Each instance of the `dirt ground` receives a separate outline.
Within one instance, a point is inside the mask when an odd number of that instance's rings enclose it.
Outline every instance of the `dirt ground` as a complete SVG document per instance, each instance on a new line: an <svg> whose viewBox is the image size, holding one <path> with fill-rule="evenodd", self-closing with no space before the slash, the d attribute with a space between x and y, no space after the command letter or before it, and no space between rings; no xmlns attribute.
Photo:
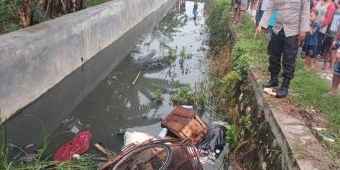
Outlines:
<svg viewBox="0 0 340 170"><path fill-rule="evenodd" d="M312 106L304 106L297 103L293 102L286 98L278 99L273 96L264 93L264 100L283 113L287 114L304 122L308 126L312 133L319 142L322 148L312 148L315 146L309 146L308 149L311 150L321 150L328 154L326 143L318 133L318 128L323 128L328 129L330 124L330 120L325 116ZM326 81L331 85L332 77L332 72L327 70L321 69L322 63L320 59L317 64L317 68L316 70L322 79ZM264 74L260 71L254 71L253 73L257 80L259 87L268 79L268 74ZM312 159L321 160L323 162L327 162L332 165L335 169L340 169L340 165L334 162L330 157L326 157L320 158L315 157ZM277 87L274 91L279 89Z"/></svg>

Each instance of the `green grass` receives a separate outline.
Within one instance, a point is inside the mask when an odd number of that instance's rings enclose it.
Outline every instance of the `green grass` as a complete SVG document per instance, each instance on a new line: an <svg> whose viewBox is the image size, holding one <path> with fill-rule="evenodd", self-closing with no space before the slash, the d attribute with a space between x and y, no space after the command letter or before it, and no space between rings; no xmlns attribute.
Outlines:
<svg viewBox="0 0 340 170"><path fill-rule="evenodd" d="M336 142L328 144L330 151L336 161L339 161L340 149L340 99L336 98L321 96L329 91L330 91L331 86L314 71L307 71L303 70L303 61L299 58L297 61L297 65L294 79L292 80L291 91L290 95L288 95L288 99L301 105L302 107L307 106L312 106L318 110L330 120L330 130L334 137ZM234 45L232 52L233 60L233 66L234 70L238 70L239 72L245 69L249 69L261 71L265 74L268 74L267 68L268 66L268 60L267 49L268 39L264 34L259 37L254 37L255 24L247 14L244 19L243 26L235 28L234 30L237 36L237 40Z"/></svg>
<svg viewBox="0 0 340 170"><path fill-rule="evenodd" d="M315 107L331 119L332 123L335 127L335 132L340 133L340 99L331 97L323 96L322 95L330 91L330 85L326 82L320 78L320 77L316 72L312 71L304 71L302 68L302 61L298 61L297 69L296 70L295 77L292 82L293 91L293 95L290 95L289 99L295 101L304 105L311 105Z"/></svg>
<svg viewBox="0 0 340 170"><path fill-rule="evenodd" d="M244 23L242 27L233 27L233 31L236 33L237 39L232 50L233 61L233 65L234 69L240 71L246 67L263 71L267 70L268 65L267 63L268 59L267 50L267 37L263 35L264 36L254 37L255 25L248 15L245 15L244 19Z"/></svg>
<svg viewBox="0 0 340 170"><path fill-rule="evenodd" d="M111 0L88 0L87 4L88 2L88 6L93 6L104 3L109 1L113 1Z"/></svg>
<svg viewBox="0 0 340 170"><path fill-rule="evenodd" d="M30 163L16 162L12 161L8 156L8 151L10 148L14 148L18 149L22 151L21 155L25 157L25 154L29 154L23 149L10 143L10 142L6 141L6 125L2 124L0 127L0 170L45 170L49 169L58 170L91 170L97 168L97 163L94 161L97 156L88 154L81 155L79 159L73 159L69 161L57 162L52 161L52 155L46 156L45 152L52 139L53 138L45 137L42 145L37 151L37 158ZM43 133L46 135L45 128L42 122L38 118L31 116L37 120L42 126Z"/></svg>
<svg viewBox="0 0 340 170"><path fill-rule="evenodd" d="M314 71L307 71L303 70L303 61L297 58L297 65L294 79L293 79L291 88L293 93L288 98L302 105L309 105L313 106L329 117L332 121L331 123L336 127L337 133L340 133L340 100L336 98L328 97L321 96L329 91L330 91L330 85L324 80ZM267 75L268 58L267 51L268 38L263 35L259 37L254 37L255 24L251 21L249 16L247 14L245 17L244 25L235 29L238 38L233 48L232 54L234 63L233 65L236 69L243 66L251 69L263 71Z"/></svg>

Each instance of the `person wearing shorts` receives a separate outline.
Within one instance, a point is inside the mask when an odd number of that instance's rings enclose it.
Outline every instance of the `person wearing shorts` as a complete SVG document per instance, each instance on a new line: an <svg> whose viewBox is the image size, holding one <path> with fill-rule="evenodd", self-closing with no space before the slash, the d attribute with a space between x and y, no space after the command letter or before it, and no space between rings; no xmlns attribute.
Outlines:
<svg viewBox="0 0 340 170"><path fill-rule="evenodd" d="M233 23L238 25L242 22L244 14L248 7L248 0L234 0L234 8L233 6L234 10Z"/></svg>
<svg viewBox="0 0 340 170"><path fill-rule="evenodd" d="M335 61L333 70L332 87L331 92L330 92L327 94L339 96L339 94L337 90L339 86L340 82L340 47L340 30L339 28L334 38L332 43L332 47L336 49L335 54Z"/></svg>
<svg viewBox="0 0 340 170"><path fill-rule="evenodd" d="M334 65L333 74L332 85L332 89L330 93L330 94L335 95L339 95L339 94L337 90L339 86L340 82L340 52L338 49L337 51L337 55L336 60Z"/></svg>
<svg viewBox="0 0 340 170"><path fill-rule="evenodd" d="M332 42L333 42L335 36L339 28L340 24L340 5L338 0L337 0L334 2L336 9L332 18L331 24L329 25L327 30L326 33L326 37L323 44L322 43L322 47L325 51L325 56L323 66L322 68L327 70L331 70L334 66L336 53L336 49L337 49Z"/></svg>

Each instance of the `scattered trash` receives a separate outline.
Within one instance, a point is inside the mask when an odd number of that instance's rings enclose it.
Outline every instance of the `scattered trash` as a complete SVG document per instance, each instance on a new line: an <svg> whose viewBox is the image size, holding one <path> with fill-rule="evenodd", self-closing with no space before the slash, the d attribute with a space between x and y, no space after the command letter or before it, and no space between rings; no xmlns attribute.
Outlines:
<svg viewBox="0 0 340 170"><path fill-rule="evenodd" d="M92 138L92 133L89 131L86 131L79 133L71 140L67 143L61 146L57 151L54 156L53 160L56 161L65 161L70 160L76 155L75 157L77 157L76 153L77 155L78 153L79 157L83 154L88 150L91 138Z"/></svg>
<svg viewBox="0 0 340 170"><path fill-rule="evenodd" d="M78 154L73 154L72 157L74 159L80 159L80 155Z"/></svg>
<svg viewBox="0 0 340 170"><path fill-rule="evenodd" d="M200 153L198 149L193 145L188 144L189 146L184 145L174 146L173 149L173 154L172 161L168 169L169 170L179 170L183 169L188 170L203 170L202 165L199 158Z"/></svg>
<svg viewBox="0 0 340 170"><path fill-rule="evenodd" d="M187 109L193 109L193 106L185 105L180 106Z"/></svg>
<svg viewBox="0 0 340 170"><path fill-rule="evenodd" d="M154 140L155 138L153 136L146 133L138 132L127 132L129 131L125 132L124 137L124 147L125 147L131 144L140 144L146 141L150 140Z"/></svg>
<svg viewBox="0 0 340 170"><path fill-rule="evenodd" d="M323 129L318 129L321 131L317 131L317 133L324 141L332 143L335 142L334 137L332 134Z"/></svg>
<svg viewBox="0 0 340 170"><path fill-rule="evenodd" d="M322 138L324 141L334 143L335 141L335 140L331 138L326 136L322 136Z"/></svg>
<svg viewBox="0 0 340 170"><path fill-rule="evenodd" d="M225 143L224 141L226 132L226 127L220 125L214 124L209 130L207 134L207 135L204 136L203 140L199 143L198 148L210 151L215 152L218 154L220 153L220 149L224 147Z"/></svg>
<svg viewBox="0 0 340 170"><path fill-rule="evenodd" d="M313 127L314 130L319 131L326 131L328 129L324 128L318 127Z"/></svg>
<svg viewBox="0 0 340 170"><path fill-rule="evenodd" d="M318 127L312 127L312 130L313 128L316 132L317 130L317 133L324 141L333 143L334 141L335 143L334 137L333 135L326 131L328 130L326 128Z"/></svg>
<svg viewBox="0 0 340 170"><path fill-rule="evenodd" d="M202 139L208 131L208 127L198 115L198 112L192 109L188 109L181 107L176 107L162 122L162 127L167 127L169 130L171 132L181 139L190 139L193 144L197 144L198 142L202 140Z"/></svg>
<svg viewBox="0 0 340 170"><path fill-rule="evenodd" d="M152 135L140 132L125 132L124 137L124 147L121 152L114 156L111 156L109 151L99 144L95 144L96 148L109 158L107 162L101 165L98 169L99 170L113 169L111 170L129 169L138 170L136 169L154 170L158 169L163 170L178 170L182 169L189 170L203 170L203 165L208 163L213 164L222 152L225 152L224 148L226 143L224 139L226 132L229 128L229 124L225 122L214 122L210 128L203 121L195 110L190 107L183 106L185 107L176 107L171 112L161 123L162 128L157 137L163 140L158 140L154 137Z"/></svg>
<svg viewBox="0 0 340 170"><path fill-rule="evenodd" d="M38 156L39 158L38 154L25 154L21 156L20 156L18 160L19 162L24 163L30 163L34 161L38 160Z"/></svg>
<svg viewBox="0 0 340 170"><path fill-rule="evenodd" d="M168 129L166 128L162 128L161 132L158 134L158 136L160 139L164 139L168 131Z"/></svg>
<svg viewBox="0 0 340 170"><path fill-rule="evenodd" d="M97 149L102 153L108 158L114 157L113 156L109 150L103 147L101 143L95 143L94 145L96 148Z"/></svg>
<svg viewBox="0 0 340 170"><path fill-rule="evenodd" d="M272 88L264 88L264 92L272 96L276 96L276 92L274 92Z"/></svg>
<svg viewBox="0 0 340 170"><path fill-rule="evenodd" d="M158 140L155 141L151 140L147 140L137 145L133 143L127 146L118 154L115 157L111 158L104 164L99 167L98 170L112 169L115 170L123 170L128 169L135 170L139 169L152 170L163 170L168 169L172 159L172 155L173 151L166 141L162 141Z"/></svg>

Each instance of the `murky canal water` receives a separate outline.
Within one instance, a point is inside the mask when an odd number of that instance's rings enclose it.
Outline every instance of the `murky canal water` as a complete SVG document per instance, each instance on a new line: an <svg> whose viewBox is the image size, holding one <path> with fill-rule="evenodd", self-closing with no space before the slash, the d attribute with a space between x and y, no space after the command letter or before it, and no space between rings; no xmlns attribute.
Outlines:
<svg viewBox="0 0 340 170"><path fill-rule="evenodd" d="M123 142L122 136L119 135L121 131L128 129L156 134L161 130L160 125L160 121L175 107L170 99L171 85L175 82L179 82L182 84L190 84L192 88L204 78L207 68L206 56L208 47L206 43L207 38L204 11L204 3L198 3L197 13L195 13L193 1L177 1L173 9L160 23L156 25L152 31L135 40L138 41L135 47L98 85L65 117L63 117L61 122L53 122L58 125L51 134L44 135L54 136L48 151L50 153L76 133L86 130L93 131L93 142L101 142L108 148L118 152L121 149ZM160 62L153 62L166 57L173 48L176 51L177 57L171 66L165 65ZM153 95L158 88L164 90L164 100L162 104L157 104L153 99ZM132 84L134 80L140 71L142 71L135 84ZM185 51L185 57L180 57L181 51ZM42 133L42 128L36 129L37 133ZM42 120L42 124L49 127L49 125ZM39 124L37 120L33 120L32 123ZM109 55L115 55L113 50Z"/></svg>
<svg viewBox="0 0 340 170"><path fill-rule="evenodd" d="M165 92L163 104L156 104L153 100L153 94L158 89L165 89L170 88L171 82L178 81L182 83L188 83L193 86L202 79L206 68L204 60L205 60L207 47L205 44L206 37L202 34L205 32L205 22L203 14L204 4L199 2L196 18L193 13L194 2L187 1L184 8L179 5L175 10L167 15L153 30L150 34L145 35L141 38L133 51L127 56L124 59L82 102L60 125L54 134L56 134L66 131L70 131L74 133L87 129L93 132L93 141L99 141L109 148L117 151L121 149L123 140L118 135L120 131L128 128L132 128L136 130L156 134L160 131L160 120L163 118L172 110L173 106L170 100L170 94ZM181 61L179 56L171 67L150 66L158 59L166 57L170 48L177 49L177 55L184 49L190 57ZM135 84L132 84L141 69L143 69ZM64 141L62 137L56 140ZM181 67L180 62L184 62Z"/></svg>

